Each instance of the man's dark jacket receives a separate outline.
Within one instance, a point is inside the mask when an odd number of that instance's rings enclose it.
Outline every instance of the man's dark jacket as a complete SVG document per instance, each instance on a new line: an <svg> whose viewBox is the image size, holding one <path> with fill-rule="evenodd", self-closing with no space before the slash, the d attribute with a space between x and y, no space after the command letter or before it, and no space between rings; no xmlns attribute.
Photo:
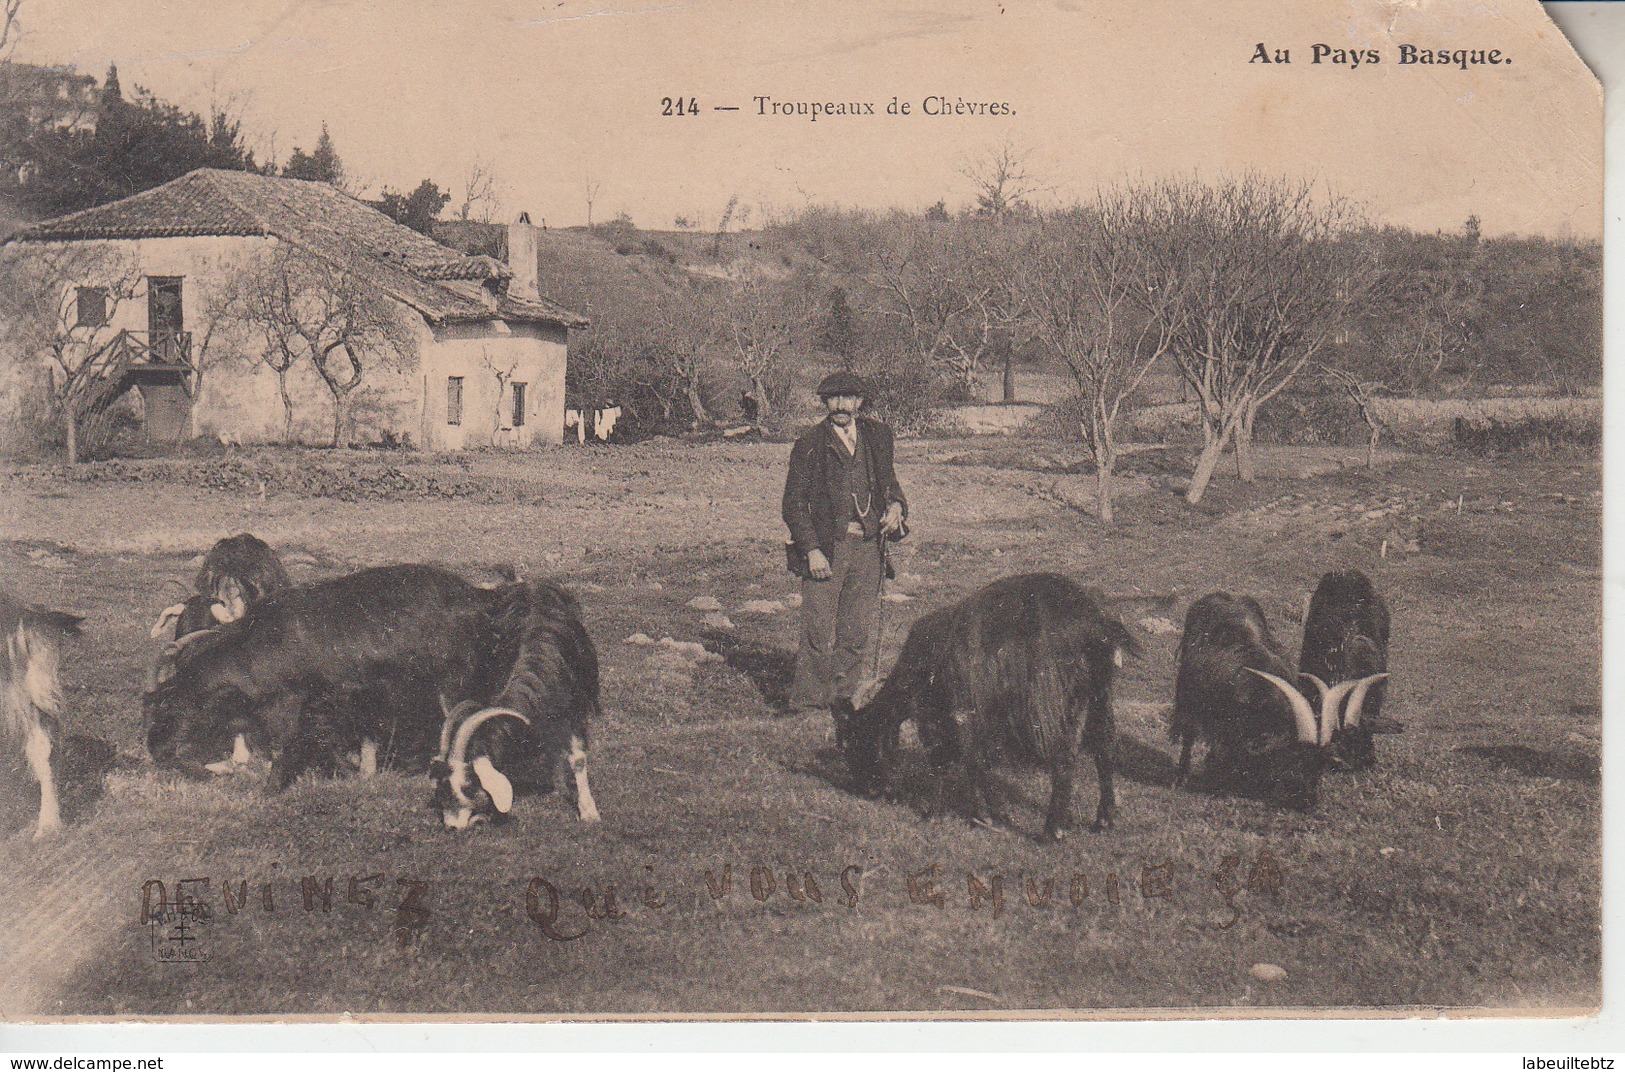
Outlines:
<svg viewBox="0 0 1625 1072"><path fill-rule="evenodd" d="M853 510L844 493L843 476L846 450L828 419L820 422L797 440L792 451L783 499L783 516L796 549L803 554L816 547L829 558ZM877 511L882 512L891 501L901 504L906 517L907 501L894 473L894 445L892 431L882 422L859 415L854 422L870 456L869 484Z"/></svg>

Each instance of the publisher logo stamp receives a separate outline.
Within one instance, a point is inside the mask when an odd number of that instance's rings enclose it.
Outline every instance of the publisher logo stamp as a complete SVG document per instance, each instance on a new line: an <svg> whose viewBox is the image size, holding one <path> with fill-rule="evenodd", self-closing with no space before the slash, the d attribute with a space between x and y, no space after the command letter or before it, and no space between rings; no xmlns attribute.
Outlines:
<svg viewBox="0 0 1625 1072"><path fill-rule="evenodd" d="M212 955L209 945L212 914L208 904L193 900L175 902L163 902L150 906L146 914L150 952L155 961L168 964L197 964L209 961Z"/></svg>

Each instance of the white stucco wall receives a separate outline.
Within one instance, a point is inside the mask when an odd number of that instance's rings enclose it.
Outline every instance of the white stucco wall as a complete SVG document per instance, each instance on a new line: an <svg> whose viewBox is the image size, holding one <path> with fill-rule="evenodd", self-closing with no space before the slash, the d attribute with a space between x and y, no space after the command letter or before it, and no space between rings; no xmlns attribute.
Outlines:
<svg viewBox="0 0 1625 1072"><path fill-rule="evenodd" d="M400 305L401 322L416 343L415 354L371 355L352 406L356 443L378 442L386 431L429 450L498 445L519 447L561 443L566 355L566 330L549 326L495 322L431 328L417 312ZM259 360L264 344L256 334L227 317L203 346L221 284L242 265L272 252L278 240L248 237L187 237L179 238L38 244L47 251L67 246L107 253L137 267L141 275L181 277L183 330L191 333L195 359L201 349L204 367L193 404L191 434L241 443L278 443L283 436L284 409L275 372ZM307 360L299 361L287 374L296 442L328 443L334 414L331 395ZM118 305L96 341L104 341L121 329L149 331L147 293L145 288ZM512 429L512 390L506 386L498 399L495 369L508 374L508 382L526 383L526 422ZM459 426L447 424L447 377L464 377L463 419ZM63 300L72 301L77 282L68 284Z"/></svg>
<svg viewBox="0 0 1625 1072"><path fill-rule="evenodd" d="M562 443L566 356L565 329L531 324L456 325L434 330L420 350L421 382L418 389L423 400L419 430L413 439L431 449L456 450L467 447L553 445ZM448 379L462 377L462 412L460 424L448 423ZM513 383L525 383L525 423L521 428L513 426ZM504 374L500 398L497 372Z"/></svg>

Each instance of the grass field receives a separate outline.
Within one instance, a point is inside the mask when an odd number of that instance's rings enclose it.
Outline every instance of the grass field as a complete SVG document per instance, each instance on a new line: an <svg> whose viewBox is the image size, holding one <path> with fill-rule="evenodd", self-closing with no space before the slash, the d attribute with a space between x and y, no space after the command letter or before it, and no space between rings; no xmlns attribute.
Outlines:
<svg viewBox="0 0 1625 1072"><path fill-rule="evenodd" d="M1018 441L920 440L899 445L914 534L898 554L900 601L885 603L884 663L894 657L910 620L1004 574L1057 569L1121 597L1146 654L1125 669L1117 697L1123 761L1118 830L1040 846L1042 780L1012 771L1011 829L991 830L852 795L827 725L787 716L780 703L794 646L796 612L741 613L742 604L789 596L776 511L788 446L666 444L452 460L409 456L253 456L261 477L200 488L196 471L160 460L63 471L19 466L0 476L0 586L91 619L66 661L68 831L51 844L28 840L26 790L8 790L0 862L15 910L0 921L5 1015L804 1013L914 1010L942 1014L1142 1007L1590 1008L1600 1001L1600 472L1588 458L1494 462L1396 455L1378 474L1338 464L1358 451L1262 448L1260 483L1245 487L1222 475L1197 510L1175 495L1180 461L1159 450L1134 456L1113 531L1067 504L1088 501L1075 455ZM580 826L560 795L520 799L515 822L457 837L438 828L421 774L395 771L366 782L305 780L280 797L263 796L253 772L197 786L154 773L141 756L137 691L154 648L146 629L215 538L248 529L284 551L301 581L387 561L441 561L479 579L501 562L562 578L579 593L605 667L605 709L590 764L603 824ZM1381 765L1369 774L1329 776L1315 814L1174 786L1164 720L1171 694L1178 623L1189 601L1215 588L1256 594L1294 652L1308 592L1333 565L1364 568L1388 595L1395 619L1390 709L1407 731L1378 739ZM162 962L153 950L174 932L140 925L143 883L184 888L210 905L197 963ZM699 663L623 640L633 633L704 642L725 661ZM308 479L310 467L344 462L363 494ZM715 596L737 628L707 626L688 600ZM1093 807L1092 767L1079 776L1079 810ZM1286 969L1273 983L1250 974L1259 962Z"/></svg>

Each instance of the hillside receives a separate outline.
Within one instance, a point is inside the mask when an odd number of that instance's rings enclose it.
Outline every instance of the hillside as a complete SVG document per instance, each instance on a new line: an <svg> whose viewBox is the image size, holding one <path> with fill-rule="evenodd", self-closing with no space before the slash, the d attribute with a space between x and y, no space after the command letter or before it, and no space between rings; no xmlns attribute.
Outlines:
<svg viewBox="0 0 1625 1072"><path fill-rule="evenodd" d="M687 231L644 231L613 223L592 228L543 229L538 236L538 287L544 295L591 320L591 326L572 337L571 403L586 403L601 389L601 377L587 375L587 365L598 362L606 347L617 352L606 359L612 362L642 345L659 346L672 330L673 306L686 308L684 295L703 287L719 286L753 272L780 279L801 268L821 271L804 249L760 232L743 231L721 235ZM505 226L467 221L439 221L433 237L464 252L507 258ZM739 385L729 374L708 372L703 375L702 394L713 415L728 419L737 411ZM795 406L811 405L813 385L827 370L822 359L795 359L790 374L796 386L791 392ZM610 390L622 404L628 401L623 387Z"/></svg>
<svg viewBox="0 0 1625 1072"><path fill-rule="evenodd" d="M538 285L544 294L594 321L623 316L648 305L651 297L697 281L726 280L757 269L775 277L814 262L803 250L758 232L745 231L721 235L682 231L648 231L613 224L590 228L542 229L539 237ZM480 253L506 261L506 231L504 225L452 220L436 222L433 238L466 253Z"/></svg>

